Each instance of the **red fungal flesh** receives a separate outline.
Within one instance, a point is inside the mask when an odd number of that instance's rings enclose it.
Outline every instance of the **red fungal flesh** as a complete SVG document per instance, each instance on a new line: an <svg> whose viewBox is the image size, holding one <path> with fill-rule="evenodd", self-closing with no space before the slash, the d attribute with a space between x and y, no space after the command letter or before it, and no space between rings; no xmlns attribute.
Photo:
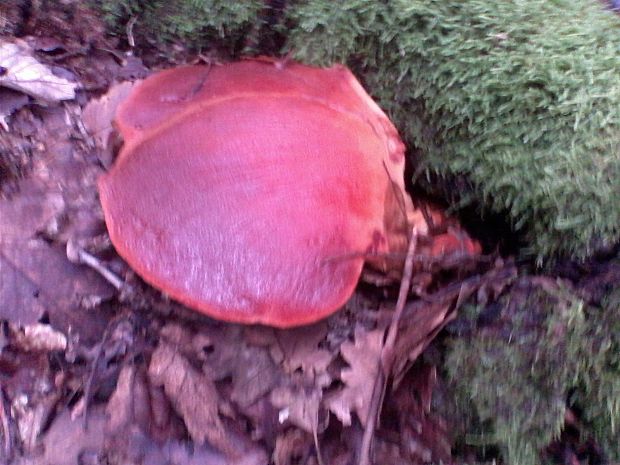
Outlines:
<svg viewBox="0 0 620 465"><path fill-rule="evenodd" d="M113 169L100 180L99 188L107 226L116 249L144 279L181 302L215 318L233 322L267 324L280 327L298 326L319 320L341 307L353 292L364 264L364 252L389 252L398 232L386 230L386 218L392 214L386 205L395 188L402 189L404 160L403 146L394 127L346 68L317 69L295 64L279 67L266 62L248 61L216 67L184 67L158 73L141 84L118 110L116 122L126 142ZM410 200L404 200L404 208L410 211ZM448 239L450 250L456 246Z"/></svg>

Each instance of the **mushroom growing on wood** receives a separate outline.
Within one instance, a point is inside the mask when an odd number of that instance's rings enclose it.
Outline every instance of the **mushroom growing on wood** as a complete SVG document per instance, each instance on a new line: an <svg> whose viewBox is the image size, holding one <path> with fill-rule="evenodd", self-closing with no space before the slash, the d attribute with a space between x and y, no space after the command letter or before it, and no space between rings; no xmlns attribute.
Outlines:
<svg viewBox="0 0 620 465"><path fill-rule="evenodd" d="M145 280L177 300L214 318L234 322L289 327L312 323L338 310L352 294L365 263L386 267L386 257L405 253L410 228L414 223L423 236L429 227L404 190L404 147L394 126L346 67L316 68L294 63L284 65L266 60L250 60L218 66L187 66L160 72L140 83L118 109L115 122L125 143L111 171L101 178L99 188L109 234L118 252ZM477 246L456 226L425 250L430 254L457 251L474 252Z"/></svg>

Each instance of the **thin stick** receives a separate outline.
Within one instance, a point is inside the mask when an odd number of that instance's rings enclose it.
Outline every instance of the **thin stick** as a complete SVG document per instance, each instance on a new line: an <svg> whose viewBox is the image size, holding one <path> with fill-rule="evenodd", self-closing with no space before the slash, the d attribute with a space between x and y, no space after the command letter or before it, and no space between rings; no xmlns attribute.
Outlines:
<svg viewBox="0 0 620 465"><path fill-rule="evenodd" d="M395 344L397 334L399 325L407 299L412 278L413 272L414 256L417 244L417 231L415 225L412 230L404 266L403 274L397 302L393 317L388 333L383 349L384 354L388 351L392 350Z"/></svg>
<svg viewBox="0 0 620 465"><path fill-rule="evenodd" d="M318 465L324 465L321 452L317 429L316 427L313 427L313 436L315 448L317 456L317 459Z"/></svg>
<svg viewBox="0 0 620 465"><path fill-rule="evenodd" d="M384 345L383 346L378 368L377 375L375 379L367 421L364 431L359 456L359 465L371 465L370 455L372 443L382 401L384 396L385 388L392 360L392 353L395 343L400 320L402 316L406 302L411 282L413 271L414 256L417 243L417 231L414 225L411 233L397 303Z"/></svg>
<svg viewBox="0 0 620 465"><path fill-rule="evenodd" d="M109 270L94 256L90 254L72 241L71 240L67 242L67 256L70 261L74 263L87 265L98 273L115 288L120 291L127 287L127 284L118 276Z"/></svg>
<svg viewBox="0 0 620 465"><path fill-rule="evenodd" d="M9 409L5 408L7 402L4 394L4 390L0 386L0 411L1 423L4 440L4 455L6 459L10 461L12 454L12 435L8 410Z"/></svg>
<svg viewBox="0 0 620 465"><path fill-rule="evenodd" d="M128 43L131 48L135 48L135 41L133 33L133 28L137 21L137 16L133 16L128 22L126 26L126 32Z"/></svg>

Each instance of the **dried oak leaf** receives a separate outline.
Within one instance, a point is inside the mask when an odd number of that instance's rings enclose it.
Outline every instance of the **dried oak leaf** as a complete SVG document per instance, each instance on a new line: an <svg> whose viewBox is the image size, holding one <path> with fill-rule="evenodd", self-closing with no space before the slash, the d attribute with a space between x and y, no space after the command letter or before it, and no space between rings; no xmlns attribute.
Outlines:
<svg viewBox="0 0 620 465"><path fill-rule="evenodd" d="M355 341L343 343L340 350L343 357L350 366L342 370L340 377L346 386L342 389L325 397L325 404L345 426L351 425L351 412L356 413L362 425L366 426L374 384L380 368L380 362L383 345L384 330L378 330L366 331L358 327L355 331Z"/></svg>
<svg viewBox="0 0 620 465"><path fill-rule="evenodd" d="M218 381L230 376L232 383L232 391L229 398L234 402L244 411L262 397L267 396L277 384L281 375L279 369L274 363L267 348L250 345L247 341L242 327L234 325L228 325L224 327L212 328L202 327L191 343L197 352L202 352L201 357L213 380Z"/></svg>
<svg viewBox="0 0 620 465"><path fill-rule="evenodd" d="M317 434L319 427L319 412L322 396L322 390L312 387L305 389L300 386L288 386L284 387L279 387L273 390L270 398L272 403L275 407L280 409L279 417L280 423L288 421L305 431L312 434Z"/></svg>
<svg viewBox="0 0 620 465"><path fill-rule="evenodd" d="M319 376L327 376L326 369L336 355L327 350L319 347L319 345L326 337L328 330L327 323L323 321L316 324L293 329L276 331L275 335L277 342L277 347L282 351L283 355L282 366L286 372L290 374L299 369L309 378L313 378Z"/></svg>

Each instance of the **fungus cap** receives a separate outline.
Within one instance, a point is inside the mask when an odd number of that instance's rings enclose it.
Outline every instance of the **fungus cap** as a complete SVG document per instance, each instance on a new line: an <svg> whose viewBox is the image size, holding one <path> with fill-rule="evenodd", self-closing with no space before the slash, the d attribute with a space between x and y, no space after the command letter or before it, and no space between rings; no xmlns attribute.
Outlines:
<svg viewBox="0 0 620 465"><path fill-rule="evenodd" d="M157 73L139 84L117 111L116 124L125 142L112 169L100 179L99 190L109 234L118 252L143 279L188 306L223 321L290 327L314 322L338 310L353 293L366 257L405 249L409 222L418 220L403 185L404 147L394 126L347 69L341 66L323 69L292 63L283 66L271 61L252 60L217 66L187 66Z"/></svg>

